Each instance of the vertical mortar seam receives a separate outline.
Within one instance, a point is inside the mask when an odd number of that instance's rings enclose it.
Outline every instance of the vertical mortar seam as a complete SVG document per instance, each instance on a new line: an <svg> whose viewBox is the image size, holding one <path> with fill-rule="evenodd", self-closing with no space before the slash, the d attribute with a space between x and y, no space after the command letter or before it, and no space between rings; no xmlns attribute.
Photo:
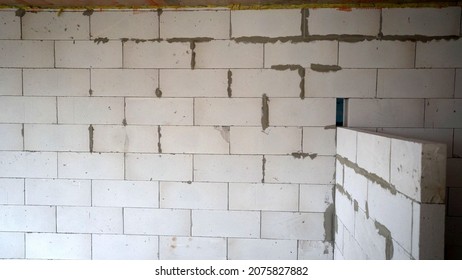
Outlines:
<svg viewBox="0 0 462 280"><path fill-rule="evenodd" d="M24 70L22 67L21 72L21 95L24 96Z"/></svg>
<svg viewBox="0 0 462 280"><path fill-rule="evenodd" d="M23 248L24 254L24 259L27 259L27 249L26 251L27 245L27 243L26 234L28 234L24 232L23 234L25 235L23 236L24 242L24 250Z"/></svg>
<svg viewBox="0 0 462 280"><path fill-rule="evenodd" d="M423 107L424 105L423 112L423 123L422 127L425 128L426 126L426 107L427 99L425 98L422 100L424 101L423 104L424 102Z"/></svg>
<svg viewBox="0 0 462 280"><path fill-rule="evenodd" d="M339 59L340 45L340 41L337 40L337 65L339 65Z"/></svg>
<svg viewBox="0 0 462 280"><path fill-rule="evenodd" d="M454 71L454 86L453 91L452 98L456 98L455 94L456 94L457 77L457 68L455 68Z"/></svg>
<svg viewBox="0 0 462 280"><path fill-rule="evenodd" d="M301 209L301 184L298 184L298 202L297 200L298 204L298 208L297 208L300 213Z"/></svg>
<svg viewBox="0 0 462 280"><path fill-rule="evenodd" d="M90 259L93 260L93 234L90 234Z"/></svg>
<svg viewBox="0 0 462 280"><path fill-rule="evenodd" d="M122 217L122 234L125 234L125 226L124 217L124 213L125 207L122 207L122 213L121 211Z"/></svg>
<svg viewBox="0 0 462 280"><path fill-rule="evenodd" d="M415 47L414 45L414 69L418 68L416 67L417 55L417 41L415 42L414 43Z"/></svg>
<svg viewBox="0 0 462 280"><path fill-rule="evenodd" d="M376 71L375 82L375 98L378 98L378 82L379 74L379 70L377 67Z"/></svg>

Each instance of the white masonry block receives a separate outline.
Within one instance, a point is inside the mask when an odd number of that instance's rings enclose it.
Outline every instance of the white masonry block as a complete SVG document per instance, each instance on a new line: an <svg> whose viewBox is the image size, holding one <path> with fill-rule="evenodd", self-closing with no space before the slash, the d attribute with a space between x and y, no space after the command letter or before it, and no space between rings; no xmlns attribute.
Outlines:
<svg viewBox="0 0 462 280"><path fill-rule="evenodd" d="M65 260L87 260L91 259L91 236L88 234L65 234L43 233L26 233L26 259L42 259Z"/></svg>
<svg viewBox="0 0 462 280"><path fill-rule="evenodd" d="M227 97L227 89L229 81L228 78L228 70L220 69L197 69L193 70L187 69L166 69L160 71L160 88L162 92L162 96L169 97Z"/></svg>
<svg viewBox="0 0 462 280"><path fill-rule="evenodd" d="M13 177L36 178L56 178L57 174L57 154L50 152L0 152L0 177Z"/></svg>
<svg viewBox="0 0 462 280"><path fill-rule="evenodd" d="M157 209L129 208L124 209L124 233L129 234L140 234L147 235L145 234L160 235L169 235L190 236L191 218L190 210Z"/></svg>
<svg viewBox="0 0 462 280"><path fill-rule="evenodd" d="M52 41L17 40L0 40L0 61L0 67L20 67L35 68L54 67L54 42Z"/></svg>
<svg viewBox="0 0 462 280"><path fill-rule="evenodd" d="M56 123L56 98L46 97L35 97L3 96L0 99L0 112L3 112L0 116L0 123Z"/></svg>
<svg viewBox="0 0 462 280"><path fill-rule="evenodd" d="M0 205L8 205L15 204L24 205L24 179L6 179L2 178L0 181Z"/></svg>
<svg viewBox="0 0 462 280"><path fill-rule="evenodd" d="M335 244L335 252L339 251L343 252L343 250L345 227L342 222L338 219L337 215L335 215L334 218L334 224L335 230L334 234L335 234L334 238Z"/></svg>
<svg viewBox="0 0 462 280"><path fill-rule="evenodd" d="M57 206L57 231L60 233L117 233L119 234L123 233L123 213L122 208L85 207L69 207Z"/></svg>
<svg viewBox="0 0 462 280"><path fill-rule="evenodd" d="M399 245L400 244L393 240L392 239L393 247L393 255L392 260L409 260L411 259L411 255Z"/></svg>
<svg viewBox="0 0 462 280"><path fill-rule="evenodd" d="M25 186L25 203L29 205L54 205L77 206L91 206L91 182L87 180L72 180L50 179L26 179Z"/></svg>
<svg viewBox="0 0 462 280"><path fill-rule="evenodd" d="M345 231L344 246L343 256L345 260L366 260L367 256L354 237L353 234L348 231Z"/></svg>
<svg viewBox="0 0 462 280"><path fill-rule="evenodd" d="M426 260L439 260L444 259L445 227L445 220L441 218L445 216L445 204L423 204L413 203L413 210L414 214L413 219L413 231L412 250L412 254L415 259Z"/></svg>
<svg viewBox="0 0 462 280"><path fill-rule="evenodd" d="M167 125L193 125L193 99L179 98L126 98L126 119L128 124Z"/></svg>
<svg viewBox="0 0 462 280"><path fill-rule="evenodd" d="M336 161L336 184L342 186L343 186L344 172L344 166L339 160L339 158L337 158Z"/></svg>
<svg viewBox="0 0 462 280"><path fill-rule="evenodd" d="M22 39L54 40L72 39L73 40L89 39L89 21L87 16L82 15L82 12L64 11L66 12L51 12L41 11L36 13L26 12L22 18Z"/></svg>
<svg viewBox="0 0 462 280"><path fill-rule="evenodd" d="M392 256L387 256L386 241L385 237L379 234L379 230L376 225L374 219L368 217L362 210L357 210L355 217L355 230L354 237L362 248L368 259L377 260L384 260ZM393 233L391 233L391 238L393 238Z"/></svg>
<svg viewBox="0 0 462 280"><path fill-rule="evenodd" d="M450 69L378 69L377 96L379 98L452 98L454 95L454 70Z"/></svg>
<svg viewBox="0 0 462 280"><path fill-rule="evenodd" d="M173 43L165 42L136 42L130 41L125 43L124 42L123 64L125 68L191 68L191 49L189 43L177 42Z"/></svg>
<svg viewBox="0 0 462 280"><path fill-rule="evenodd" d="M231 141L230 144L231 154L289 154L301 151L301 145L302 131L300 128L292 127L269 127L263 131L261 127L231 127L230 132L230 137Z"/></svg>
<svg viewBox="0 0 462 280"><path fill-rule="evenodd" d="M92 257L96 260L158 260L158 237L156 236L119 235L106 235L94 234L92 237Z"/></svg>
<svg viewBox="0 0 462 280"><path fill-rule="evenodd" d="M234 210L256 210L279 211L298 211L299 189L298 185L282 184L259 184L237 183L230 183L229 188L229 209Z"/></svg>
<svg viewBox="0 0 462 280"><path fill-rule="evenodd" d="M22 132L23 126L20 124L0 124L0 135L3 135L0 139L0 150L4 151L13 150L22 150L23 148L23 139Z"/></svg>
<svg viewBox="0 0 462 280"><path fill-rule="evenodd" d="M231 27L232 37L249 37L253 36L264 37L275 37L298 36L302 36L301 23L302 14L300 9L289 9L273 10L270 9L266 10L231 10Z"/></svg>
<svg viewBox="0 0 462 280"><path fill-rule="evenodd" d="M334 185L305 185L301 184L300 187L300 211L307 212L325 212L329 207L333 205Z"/></svg>
<svg viewBox="0 0 462 280"><path fill-rule="evenodd" d="M124 179L124 154L106 153L71 153L60 153L58 157L58 174L59 178L78 179Z"/></svg>
<svg viewBox="0 0 462 280"><path fill-rule="evenodd" d="M462 98L462 69L456 69L456 76L455 97L458 98Z"/></svg>
<svg viewBox="0 0 462 280"><path fill-rule="evenodd" d="M339 66L346 68L414 68L415 47L415 43L407 41L406 42L396 41L383 41L373 40L353 43L345 42L339 42Z"/></svg>
<svg viewBox="0 0 462 280"><path fill-rule="evenodd" d="M384 133L402 137L409 138L417 139L426 141L437 142L446 144L448 153L449 155L453 149L455 149L457 141L457 129L454 130L449 128L440 129L438 128L382 128L377 130L380 133ZM452 144L454 140L454 145Z"/></svg>
<svg viewBox="0 0 462 280"><path fill-rule="evenodd" d="M227 244L225 238L216 238L194 237L178 237L160 236L159 249L159 259L164 260L225 260L227 256Z"/></svg>
<svg viewBox="0 0 462 280"><path fill-rule="evenodd" d="M260 182L262 179L262 156L242 155L194 155L194 181L211 182Z"/></svg>
<svg viewBox="0 0 462 280"><path fill-rule="evenodd" d="M336 132L335 128L331 129L328 129L320 127L303 127L303 152L306 153L324 155L336 155Z"/></svg>
<svg viewBox="0 0 462 280"><path fill-rule="evenodd" d="M230 35L230 12L225 10L193 10L189 11L185 10L179 11L171 10L173 11L164 11L160 17L160 38L197 38L204 37L218 39L228 39Z"/></svg>
<svg viewBox="0 0 462 280"><path fill-rule="evenodd" d="M56 228L56 214L55 207L49 206L0 206L0 213L2 213L0 217L0 228L4 231L11 231L16 232L20 231L29 232L35 231L44 232L55 232Z"/></svg>
<svg viewBox="0 0 462 280"><path fill-rule="evenodd" d="M228 241L228 259L233 260L296 260L297 256L297 240L286 240L264 239L244 239L230 238Z"/></svg>
<svg viewBox="0 0 462 280"><path fill-rule="evenodd" d="M354 163L356 163L357 147L357 136L358 132L357 131L339 127L338 129L337 127L337 151L336 153L342 157L343 157Z"/></svg>
<svg viewBox="0 0 462 280"><path fill-rule="evenodd" d="M115 207L144 207L157 208L159 205L159 191L158 182L130 181L100 180L92 180L92 206Z"/></svg>
<svg viewBox="0 0 462 280"><path fill-rule="evenodd" d="M19 69L0 69L0 84L2 85L0 88L0 96L5 95L11 95L13 96L22 95L22 71ZM1 16L1 11L0 14Z"/></svg>
<svg viewBox="0 0 462 280"><path fill-rule="evenodd" d="M219 210L228 208L228 185L225 183L198 183L194 182L190 183L176 182L160 182L160 207L163 208L192 209L214 209Z"/></svg>
<svg viewBox="0 0 462 280"><path fill-rule="evenodd" d="M2 232L0 235L0 259L21 259L25 258L25 242L24 233L12 233Z"/></svg>
<svg viewBox="0 0 462 280"><path fill-rule="evenodd" d="M284 71L269 69L232 69L232 84L231 82L232 97L261 97L264 93L269 97L299 97L301 91L300 86L301 78L299 72L296 70L288 70Z"/></svg>
<svg viewBox="0 0 462 280"><path fill-rule="evenodd" d="M260 212L256 211L230 211L208 210L192 210L192 236L228 237L256 238L260 237Z"/></svg>
<svg viewBox="0 0 462 280"><path fill-rule="evenodd" d="M454 129L454 145L453 154L457 157L462 157L462 129ZM447 145L447 150L450 155L451 147Z"/></svg>
<svg viewBox="0 0 462 280"><path fill-rule="evenodd" d="M369 172L374 174L380 177L386 181L390 183L390 172L391 138L383 136L364 132L358 132L357 144L358 148L357 153L357 163L359 167L363 168ZM345 170L345 178L347 173L347 167Z"/></svg>
<svg viewBox="0 0 462 280"><path fill-rule="evenodd" d="M324 219L325 221L324 213L312 213L278 212L262 212L261 224L261 237L266 239L267 238L298 240L326 240L326 230L324 227ZM330 227L327 231L331 231Z"/></svg>
<svg viewBox="0 0 462 280"><path fill-rule="evenodd" d="M94 11L90 17L91 23L91 37L94 38L122 39L123 38L146 39L157 39L159 35L158 13L152 10L150 11L134 10L132 11Z"/></svg>
<svg viewBox="0 0 462 280"><path fill-rule="evenodd" d="M4 10L6 11L0 11L0 39L20 39L21 37L21 21L19 17L15 16L15 11L8 11Z"/></svg>
<svg viewBox="0 0 462 280"><path fill-rule="evenodd" d="M367 205L367 194L368 182L367 178L360 174L356 173L356 171L348 166L344 166L344 182L343 187L344 189L361 209L365 210ZM374 152L370 152L369 155L378 155ZM366 168L372 167L370 163ZM386 151L390 152L389 147ZM359 149L361 150L365 148ZM389 165L389 159L388 162Z"/></svg>
<svg viewBox="0 0 462 280"><path fill-rule="evenodd" d="M390 168L391 172L390 176L391 178L390 182L397 190L418 202L427 203L445 203L446 177L446 148L444 144L407 141L399 139L391 139L391 163Z"/></svg>
<svg viewBox="0 0 462 280"><path fill-rule="evenodd" d="M58 97L58 122L65 124L122 124L124 116L124 102L123 98L99 97Z"/></svg>
<svg viewBox="0 0 462 280"><path fill-rule="evenodd" d="M323 241L311 241L299 240L298 259L301 260L332 260L333 258L334 250L333 246L331 242Z"/></svg>
<svg viewBox="0 0 462 280"><path fill-rule="evenodd" d="M260 68L263 66L263 44L258 43L252 44L241 43L225 40L216 40L209 42L204 42L196 43L194 51L196 55L195 58L195 68Z"/></svg>
<svg viewBox="0 0 462 280"><path fill-rule="evenodd" d="M316 156L312 160L310 156L303 158L296 158L292 156L266 156L265 173L265 182L272 183L295 183L318 184L332 184L335 180L335 158L331 156Z"/></svg>
<svg viewBox="0 0 462 280"><path fill-rule="evenodd" d="M335 34L340 35L355 35L378 36L380 25L380 17L381 9L351 9L347 10L335 9L329 9L308 9L309 14L307 18L308 35L331 35Z"/></svg>
<svg viewBox="0 0 462 280"><path fill-rule="evenodd" d="M425 105L425 127L432 128L462 128L462 99L427 99Z"/></svg>
<svg viewBox="0 0 462 280"><path fill-rule="evenodd" d="M56 67L63 68L118 68L122 67L122 42L120 41L97 42L89 41L55 41L55 51Z"/></svg>
<svg viewBox="0 0 462 280"><path fill-rule="evenodd" d="M337 71L325 72L321 72L309 69L307 68L305 78L305 93L307 97L330 97L353 98L357 97L360 98L374 98L376 94L376 69L345 69Z"/></svg>
<svg viewBox="0 0 462 280"><path fill-rule="evenodd" d="M307 98L303 99L297 98L271 98L269 101L269 124L277 126L327 126L335 124L336 101L335 98Z"/></svg>
<svg viewBox="0 0 462 280"><path fill-rule="evenodd" d="M280 42L265 45L265 68L270 68L277 65L300 65L303 67L309 67L313 64L333 65L337 65L337 58L338 44L334 41L312 41L314 42L292 43L288 42L284 43Z"/></svg>
<svg viewBox="0 0 462 280"><path fill-rule="evenodd" d="M411 248L412 218L413 214L412 207L412 201L399 193L394 194L388 190L377 184L369 181L368 192L368 205L370 217L386 227L392 233L392 238L398 242L404 249L410 252Z"/></svg>
<svg viewBox="0 0 462 280"><path fill-rule="evenodd" d="M445 8L390 8L382 9L382 31L383 35L408 35L441 36L460 35L460 27L461 7L447 7Z"/></svg>
<svg viewBox="0 0 462 280"><path fill-rule="evenodd" d="M262 100L257 98L197 98L194 103L195 115L194 121L196 125L234 125L257 126L261 125L262 109Z"/></svg>
<svg viewBox="0 0 462 280"><path fill-rule="evenodd" d="M191 181L193 172L193 160L191 155L185 155L163 154L156 155L152 154L127 154L125 160L125 165L126 179L133 180L148 180L171 181Z"/></svg>
<svg viewBox="0 0 462 280"><path fill-rule="evenodd" d="M217 154L229 154L229 128L217 126L216 127L182 126L161 126L161 147L163 153L194 153Z"/></svg>
<svg viewBox="0 0 462 280"><path fill-rule="evenodd" d="M24 127L24 149L30 151L71 151L82 152L89 151L89 145L88 126L82 125L38 125L26 124Z"/></svg>
<svg viewBox="0 0 462 280"><path fill-rule="evenodd" d="M33 96L88 96L90 87L90 73L88 69L23 69L24 89L24 95Z"/></svg>
<svg viewBox="0 0 462 280"><path fill-rule="evenodd" d="M354 227L355 213L353 203L349 197L349 195L344 192L343 187L341 190L337 185L335 195L335 207L336 215L341 223L347 230L352 232L354 231Z"/></svg>
<svg viewBox="0 0 462 280"><path fill-rule="evenodd" d="M150 69L91 69L91 87L93 96L124 96L131 97L138 96L151 97L155 96L155 93L158 86L158 70Z"/></svg>
<svg viewBox="0 0 462 280"><path fill-rule="evenodd" d="M424 121L424 99L348 99L348 114L347 118L348 122L348 126L353 127L423 127Z"/></svg>
<svg viewBox="0 0 462 280"><path fill-rule="evenodd" d="M158 153L158 128L150 126L137 126L131 125L125 126L119 125L115 126L111 125L95 125L93 135L93 151L98 152L137 152Z"/></svg>
<svg viewBox="0 0 462 280"><path fill-rule="evenodd" d="M462 39L458 39L456 40L434 40L427 42L417 42L416 53L416 67L421 68L458 68L462 67L462 54L460 50L462 49Z"/></svg>

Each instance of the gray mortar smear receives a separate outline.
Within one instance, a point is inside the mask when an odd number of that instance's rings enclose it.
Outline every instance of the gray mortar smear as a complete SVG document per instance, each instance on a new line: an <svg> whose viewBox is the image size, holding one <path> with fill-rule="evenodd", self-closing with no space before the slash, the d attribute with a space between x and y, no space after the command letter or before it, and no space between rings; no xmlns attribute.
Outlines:
<svg viewBox="0 0 462 280"><path fill-rule="evenodd" d="M22 18L26 13L26 11L24 9L20 8L15 11L15 16Z"/></svg>
<svg viewBox="0 0 462 280"><path fill-rule="evenodd" d="M229 144L230 142L230 126L215 126L214 128L219 131L222 138Z"/></svg>
<svg viewBox="0 0 462 280"><path fill-rule="evenodd" d="M156 88L155 93L155 94L158 98L162 97L162 90L161 92L160 88Z"/></svg>
<svg viewBox="0 0 462 280"><path fill-rule="evenodd" d="M127 122L125 117L122 121L123 126L127 126Z"/></svg>
<svg viewBox="0 0 462 280"><path fill-rule="evenodd" d="M198 43L205 42L209 42L213 40L213 38L209 37L197 37L193 38L170 38L165 40L169 43L189 43L194 42Z"/></svg>
<svg viewBox="0 0 462 280"><path fill-rule="evenodd" d="M365 205L365 209L366 207L365 212L367 219L369 219L369 209L368 202L366 199Z"/></svg>
<svg viewBox="0 0 462 280"><path fill-rule="evenodd" d="M281 71L289 70L294 71L302 69L305 69L300 65L292 64L288 64L282 65L282 64L280 65L273 65L272 64L271 69Z"/></svg>
<svg viewBox="0 0 462 280"><path fill-rule="evenodd" d="M227 91L228 97L232 98L232 87L231 89L232 81L232 71L229 69L227 73L228 82Z"/></svg>
<svg viewBox="0 0 462 280"><path fill-rule="evenodd" d="M93 90L91 89L89 89L89 95L92 96L93 94Z"/></svg>
<svg viewBox="0 0 462 280"><path fill-rule="evenodd" d="M262 178L261 183L265 183L266 163L266 159L264 155L263 154L262 163Z"/></svg>
<svg viewBox="0 0 462 280"><path fill-rule="evenodd" d="M395 187L386 181L384 179L373 173L371 173L346 159L346 158L341 157L340 155L336 155L337 160L342 164L349 167L355 171L355 173L356 173L365 177L369 180L377 184L383 188L389 191L394 195L396 195L397 191Z"/></svg>
<svg viewBox="0 0 462 280"><path fill-rule="evenodd" d="M157 144L158 148L158 153L162 153L161 140L162 135L161 131L161 128L162 127L158 126L158 146Z"/></svg>
<svg viewBox="0 0 462 280"><path fill-rule="evenodd" d="M318 72L334 72L338 71L342 69L340 66L334 65L329 65L315 64L311 64L311 70Z"/></svg>
<svg viewBox="0 0 462 280"><path fill-rule="evenodd" d="M391 260L393 257L394 252L394 248L392 239L391 232L385 226L380 223L376 221L375 222L375 226L378 231L378 234L384 237L386 241L385 248L385 252L386 258L387 260Z"/></svg>
<svg viewBox="0 0 462 280"><path fill-rule="evenodd" d="M160 7L158 10L157 8L157 14L159 18L162 14L163 12L163 11Z"/></svg>
<svg viewBox="0 0 462 280"><path fill-rule="evenodd" d="M338 184L335 185L335 186L338 192L346 196L348 200L352 201L353 200L351 195L343 188L344 187Z"/></svg>
<svg viewBox="0 0 462 280"><path fill-rule="evenodd" d="M84 16L91 16L93 13L94 12L93 9L86 9L83 13Z"/></svg>
<svg viewBox="0 0 462 280"><path fill-rule="evenodd" d="M94 140L94 129L92 125L90 125L88 129L89 131L89 148L91 154L93 152Z"/></svg>
<svg viewBox="0 0 462 280"><path fill-rule="evenodd" d="M196 46L194 41L192 41L190 42L191 56L191 69L193 70L195 67L196 61L195 63L196 54L194 50Z"/></svg>
<svg viewBox="0 0 462 280"><path fill-rule="evenodd" d="M104 44L110 41L109 40L107 37L99 37L97 38L96 39L95 37L94 42L98 44L102 43Z"/></svg>
<svg viewBox="0 0 462 280"><path fill-rule="evenodd" d="M331 203L324 213L324 224L323 222L325 233L325 241L331 241L333 240L333 236L334 220L335 207L333 203L332 205Z"/></svg>
<svg viewBox="0 0 462 280"><path fill-rule="evenodd" d="M327 126L324 126L325 131L326 130L331 129L335 129L338 127L335 125L331 125Z"/></svg>
<svg viewBox="0 0 462 280"><path fill-rule="evenodd" d="M354 200L353 203L354 201L354 211L357 212L358 212L359 208L359 204L358 201Z"/></svg>
<svg viewBox="0 0 462 280"><path fill-rule="evenodd" d="M304 69L303 67L298 69L298 73L301 79L299 86L300 88L300 98L303 99L305 98L305 67Z"/></svg>
<svg viewBox="0 0 462 280"><path fill-rule="evenodd" d="M313 159L317 157L319 155L316 153L307 153L297 152L293 152L291 155L295 158L300 159L308 157L310 157L310 159Z"/></svg>
<svg viewBox="0 0 462 280"><path fill-rule="evenodd" d="M261 125L263 130L267 130L265 129L269 127L269 107L268 105L269 99L266 94L263 94L262 99L262 106L261 111L262 109Z"/></svg>

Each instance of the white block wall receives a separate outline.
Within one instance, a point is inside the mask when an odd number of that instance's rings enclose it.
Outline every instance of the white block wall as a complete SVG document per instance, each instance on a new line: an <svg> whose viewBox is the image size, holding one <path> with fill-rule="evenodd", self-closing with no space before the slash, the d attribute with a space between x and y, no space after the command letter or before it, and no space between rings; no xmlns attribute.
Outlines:
<svg viewBox="0 0 462 280"><path fill-rule="evenodd" d="M446 191L446 145L437 143L399 138L358 130L338 128L337 170L335 196L336 202L335 231L335 259L444 259L444 224ZM356 156L351 158L351 151L356 150Z"/></svg>
<svg viewBox="0 0 462 280"><path fill-rule="evenodd" d="M15 10L0 9L0 237L0 258L186 259L191 258L234 259L270 258L279 259L333 259L332 218L333 212L335 175L335 98L348 98L347 125L441 139L450 144L448 171L450 226L447 239L450 256L462 255L462 243L456 233L462 229L460 199L462 155L461 132L462 64L460 30L460 6L441 9L354 9L350 11L327 9L231 10L227 9L147 10L100 10L88 16L77 10L28 12L22 17L15 16ZM348 150L347 158L356 160L356 150ZM397 30L398 23L407 27Z"/></svg>

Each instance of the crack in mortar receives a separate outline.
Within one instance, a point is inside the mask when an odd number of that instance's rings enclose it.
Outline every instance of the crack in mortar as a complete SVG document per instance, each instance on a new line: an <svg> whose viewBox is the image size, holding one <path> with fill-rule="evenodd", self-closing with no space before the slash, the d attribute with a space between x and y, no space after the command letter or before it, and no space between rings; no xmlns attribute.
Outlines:
<svg viewBox="0 0 462 280"><path fill-rule="evenodd" d="M94 129L92 125L90 123L89 129L88 127L89 135L89 148L91 154L93 152L94 142Z"/></svg>
<svg viewBox="0 0 462 280"><path fill-rule="evenodd" d="M308 153L298 152L294 152L291 154L294 158L298 159L302 159L303 157L303 159L307 157L310 157L310 159L314 159L319 155L316 153L310 153L312 154Z"/></svg>
<svg viewBox="0 0 462 280"><path fill-rule="evenodd" d="M227 73L228 83L227 89L228 97L232 98L232 87L231 89L232 81L232 71L229 69Z"/></svg>
<svg viewBox="0 0 462 280"><path fill-rule="evenodd" d="M334 65L329 65L315 64L311 64L310 69L317 72L334 72L338 71L342 69L340 66Z"/></svg>
<svg viewBox="0 0 462 280"><path fill-rule="evenodd" d="M261 123L262 129L263 131L270 126L269 125L269 107L268 105L269 99L266 94L263 94L262 99L262 109L261 107L262 112Z"/></svg>
<svg viewBox="0 0 462 280"><path fill-rule="evenodd" d="M343 165L349 167L355 171L355 173L356 173L365 177L370 181L377 184L383 188L389 191L391 194L396 195L397 193L396 187L389 183L385 180L377 175L373 173L371 173L346 159L346 158L341 157L340 155L336 155L337 160Z"/></svg>
<svg viewBox="0 0 462 280"><path fill-rule="evenodd" d="M394 248L391 234L390 230L382 224L377 221L375 221L375 226L378 231L378 234L384 237L386 241L385 255L387 260L391 260L393 257L394 252Z"/></svg>

